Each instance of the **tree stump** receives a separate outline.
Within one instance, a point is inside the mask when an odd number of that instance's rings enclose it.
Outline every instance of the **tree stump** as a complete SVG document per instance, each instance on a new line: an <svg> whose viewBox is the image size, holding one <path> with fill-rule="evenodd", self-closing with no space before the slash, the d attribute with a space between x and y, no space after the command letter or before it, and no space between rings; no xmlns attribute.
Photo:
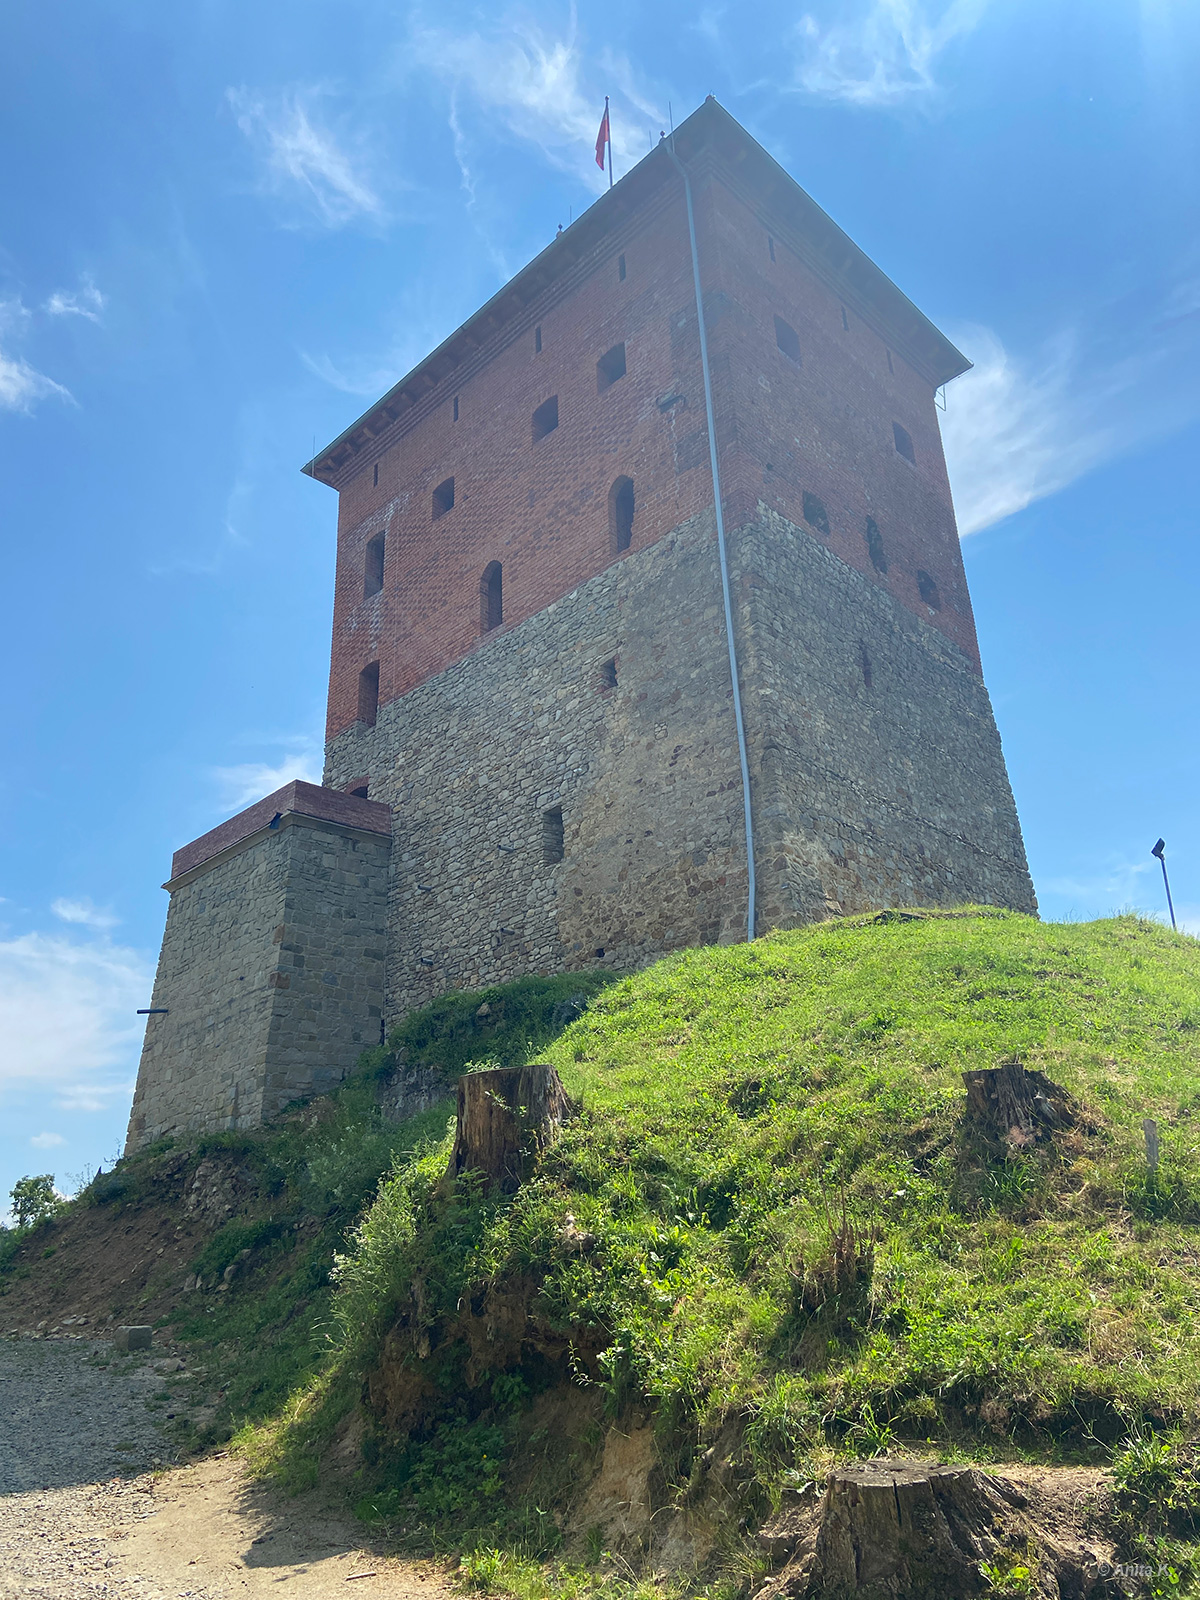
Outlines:
<svg viewBox="0 0 1200 1600"><path fill-rule="evenodd" d="M1071 1126L1077 1119L1077 1107L1069 1094L1039 1071L1027 1069L1015 1058L995 1068L963 1072L967 1095L967 1120L990 1141L1002 1141L1014 1148L1026 1148L1056 1131Z"/></svg>
<svg viewBox="0 0 1200 1600"><path fill-rule="evenodd" d="M554 1067L536 1063L521 1067L492 1069L463 1075L458 1082L456 1135L447 1176L452 1178L465 1171L483 1172L488 1189L512 1194L520 1185L530 1151L547 1143L569 1114L572 1105Z"/></svg>
<svg viewBox="0 0 1200 1600"><path fill-rule="evenodd" d="M815 1550L803 1594L806 1600L947 1600L984 1593L986 1586L978 1564L993 1555L999 1541L995 1530L1002 1516L1026 1502L1011 1486L968 1467L882 1459L838 1470L832 1475L819 1509Z"/></svg>

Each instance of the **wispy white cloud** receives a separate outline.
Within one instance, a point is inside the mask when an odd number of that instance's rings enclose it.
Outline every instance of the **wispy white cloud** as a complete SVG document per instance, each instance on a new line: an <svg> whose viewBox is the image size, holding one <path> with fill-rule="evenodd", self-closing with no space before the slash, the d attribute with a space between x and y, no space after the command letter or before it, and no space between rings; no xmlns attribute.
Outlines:
<svg viewBox="0 0 1200 1600"><path fill-rule="evenodd" d="M1187 273L1158 294L1145 293L1091 309L1030 354L1014 356L991 329L969 326L952 331L956 342L976 365L951 385L941 426L961 534L975 533L1068 486L1094 468L1186 425L1200 413L1200 386L1191 378L1200 357L1200 277Z"/></svg>
<svg viewBox="0 0 1200 1600"><path fill-rule="evenodd" d="M810 93L868 107L893 106L926 97L937 88L935 70L946 49L976 29L987 8L988 0L953 0L937 9L918 0L869 0L848 19L845 7L838 7L835 19L827 22L810 13L804 15L795 32L801 54L796 75L799 86Z"/></svg>
<svg viewBox="0 0 1200 1600"><path fill-rule="evenodd" d="M55 396L68 400L73 398L65 387L37 370L21 357L7 353L0 348L0 409L30 413L39 401Z"/></svg>
<svg viewBox="0 0 1200 1600"><path fill-rule="evenodd" d="M77 291L55 291L44 304L43 311L52 316L78 316L97 323L101 320L100 315L106 305L106 298L95 286L89 277L85 277Z"/></svg>
<svg viewBox="0 0 1200 1600"><path fill-rule="evenodd" d="M27 334L31 321L31 313L18 298L0 299L0 356L0 409L31 414L38 401L55 396L71 401L72 397L67 389L36 369L15 351L15 344Z"/></svg>
<svg viewBox="0 0 1200 1600"><path fill-rule="evenodd" d="M618 168L644 155L643 130L650 123L659 126L663 114L636 85L627 60L605 52L589 60L581 48L574 6L564 31L556 35L524 15L509 12L495 17L486 31L454 28L419 20L414 23L404 48L405 68L427 71L450 88L453 98L455 147L464 186L470 191L474 179L466 156L465 113L468 105L490 115L492 137L497 117L510 135L538 146L552 164L588 179L598 191L606 181L587 155L596 138L606 91L613 95L613 146Z"/></svg>
<svg viewBox="0 0 1200 1600"><path fill-rule="evenodd" d="M1154 864L1114 858L1101 871L1087 876L1057 876L1038 879L1038 891L1091 907L1102 906L1110 914L1118 908L1141 904L1150 886L1147 876Z"/></svg>
<svg viewBox="0 0 1200 1600"><path fill-rule="evenodd" d="M52 1149L63 1145L67 1142L62 1135L52 1132L43 1132L31 1137L29 1141L30 1145L38 1149Z"/></svg>
<svg viewBox="0 0 1200 1600"><path fill-rule="evenodd" d="M95 907L88 898L75 899L59 898L52 903L51 910L60 919L69 923L85 926L101 931L108 930L116 926L120 920L116 915L109 911Z"/></svg>
<svg viewBox="0 0 1200 1600"><path fill-rule="evenodd" d="M100 939L85 941L62 936L31 933L0 941L0 1037L5 1042L0 1058L0 1092L32 1085L49 1092L62 1107L98 1112L131 1091L142 1024L135 1014L138 1006L147 1004L154 968L144 953Z"/></svg>
<svg viewBox="0 0 1200 1600"><path fill-rule="evenodd" d="M386 208L365 174L363 157L344 148L346 140L320 121L315 107L326 91L318 87L290 89L272 97L243 88L226 90L239 127L261 158L265 188L281 197L299 199L309 214L327 228L339 228L359 218L381 219Z"/></svg>
<svg viewBox="0 0 1200 1600"><path fill-rule="evenodd" d="M1087 472L1113 447L1114 421L1093 392L1081 391L1078 382L1081 357L1075 341L1064 335L1034 363L1014 359L990 329L966 329L956 340L975 360L975 368L954 383L942 422L942 432L962 536L974 533L1061 489Z"/></svg>
<svg viewBox="0 0 1200 1600"><path fill-rule="evenodd" d="M255 761L212 769L211 775L217 786L219 804L224 811L235 813L293 780L321 783L322 767L321 747L316 739L308 736L298 736L290 739L269 741L285 747L285 753L278 762Z"/></svg>

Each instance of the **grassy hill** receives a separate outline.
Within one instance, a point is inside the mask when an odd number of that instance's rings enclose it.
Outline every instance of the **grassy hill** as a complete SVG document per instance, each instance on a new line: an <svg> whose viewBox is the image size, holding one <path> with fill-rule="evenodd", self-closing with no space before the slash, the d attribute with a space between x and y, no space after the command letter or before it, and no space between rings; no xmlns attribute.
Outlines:
<svg viewBox="0 0 1200 1600"><path fill-rule="evenodd" d="M1194 1334L1200 1302L1200 945L1136 918L1064 926L986 911L849 919L737 946L685 952L610 987L545 1051L582 1109L511 1201L442 1185L449 1145L432 1143L392 1171L337 1268L335 1347L321 1376L256 1443L261 1460L302 1477L363 1376L378 1424L367 1445L376 1473L369 1504L432 1526L440 1508L433 1480L458 1475L454 1537L496 1524L522 1411L536 1415L537 1395L572 1381L615 1414L632 1405L654 1414L668 1483L685 1486L714 1439L733 1440L741 1502L761 1513L786 1483L817 1473L831 1451L868 1452L908 1443L990 1458L1101 1459L1132 1432L1190 1427L1200 1416L1200 1359ZM1043 1071L1081 1104L1078 1126L1029 1151L987 1147L964 1134L962 1072L1014 1057ZM1147 1172L1141 1123L1149 1115L1161 1126L1161 1165ZM566 1482L569 1463L554 1460L547 1481Z"/></svg>
<svg viewBox="0 0 1200 1600"><path fill-rule="evenodd" d="M471 1181L444 1182L449 1145L444 1109L409 1127L381 1128L364 1096L376 1059L315 1127L328 1163L296 1153L275 1212L302 1207L304 1184L357 1160L352 1200L323 1238L325 1287L306 1289L305 1351L241 1404L244 1446L261 1467L295 1483L311 1479L329 1447L360 1449L349 1421L364 1400L359 1493L366 1511L393 1519L398 1534L462 1547L506 1540L545 1550L589 1481L608 1419L625 1417L654 1435L657 1504L684 1504L717 1458L732 1526L750 1525L837 1455L905 1448L989 1460L1108 1461L1131 1440L1167 1453L1172 1483L1192 1482L1181 1440L1200 1418L1200 943L1134 917L1063 926L984 909L843 919L733 947L687 951L603 989L570 1026L479 1038L476 995L408 1021L407 1044L446 1069L530 1055L554 1063L580 1108L513 1198L489 1198ZM965 1127L962 1072L1014 1058L1044 1072L1079 1104L1076 1124L1023 1151L981 1140ZM245 1286L177 1323L191 1339L264 1341L266 1292ZM1149 1172L1141 1127L1148 1116L1160 1126L1162 1161ZM286 1251L262 1267L277 1298L290 1292ZM382 1166L387 1169L358 1226L350 1225Z"/></svg>

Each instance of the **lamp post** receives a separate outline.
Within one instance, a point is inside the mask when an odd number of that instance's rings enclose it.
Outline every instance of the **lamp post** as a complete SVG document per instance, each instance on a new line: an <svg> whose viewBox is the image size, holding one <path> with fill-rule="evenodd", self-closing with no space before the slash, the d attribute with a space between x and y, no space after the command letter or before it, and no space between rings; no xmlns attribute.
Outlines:
<svg viewBox="0 0 1200 1600"><path fill-rule="evenodd" d="M1176 921L1165 860L1165 841L1160 837L1152 849L1151 854L1159 860L1162 870L1170 919L1173 930L1177 931Z"/></svg>

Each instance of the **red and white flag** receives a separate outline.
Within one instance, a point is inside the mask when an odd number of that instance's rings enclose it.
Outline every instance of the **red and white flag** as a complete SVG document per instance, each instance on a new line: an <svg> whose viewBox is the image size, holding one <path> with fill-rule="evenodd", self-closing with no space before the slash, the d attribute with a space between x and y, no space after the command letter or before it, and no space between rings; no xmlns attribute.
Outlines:
<svg viewBox="0 0 1200 1600"><path fill-rule="evenodd" d="M606 96L605 109L598 132L595 149L595 158L597 166L603 171L606 164L605 151L610 142L610 130L608 100Z"/></svg>

